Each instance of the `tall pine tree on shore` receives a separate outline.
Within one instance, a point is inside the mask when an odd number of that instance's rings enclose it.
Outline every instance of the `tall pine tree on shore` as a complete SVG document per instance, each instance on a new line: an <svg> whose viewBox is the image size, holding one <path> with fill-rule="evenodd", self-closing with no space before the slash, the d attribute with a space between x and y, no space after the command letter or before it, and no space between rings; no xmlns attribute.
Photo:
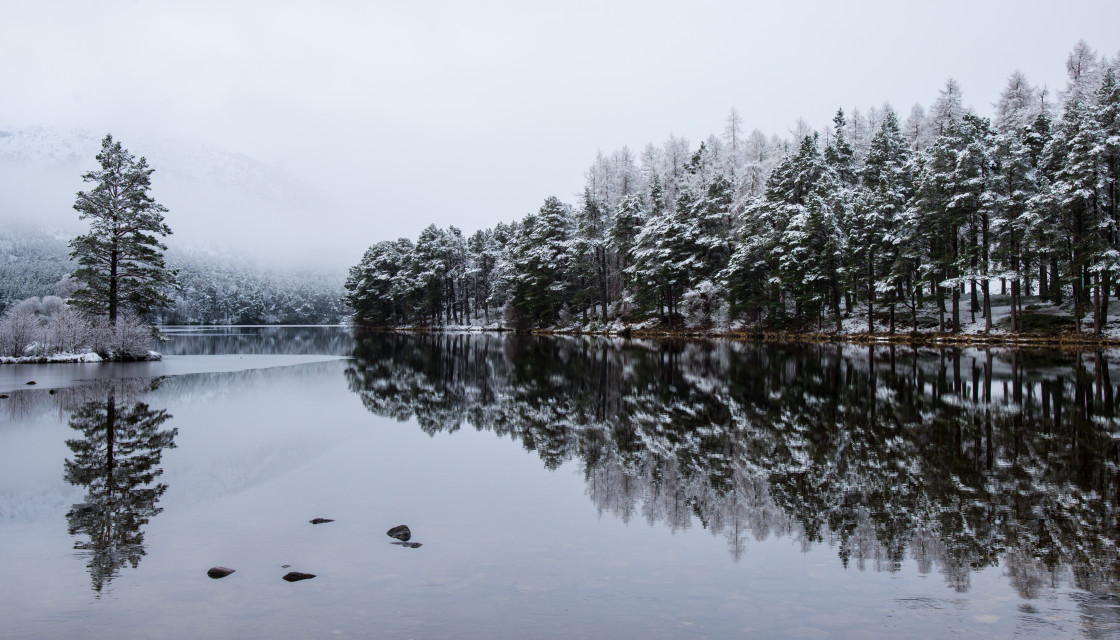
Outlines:
<svg viewBox="0 0 1120 640"><path fill-rule="evenodd" d="M107 315L110 323L114 325L121 310L130 310L141 314L172 303L164 291L175 284L175 274L165 265L163 252L167 249L158 238L172 233L162 215L168 211L149 194L152 170L144 157L137 159L108 134L102 142L101 152L96 156L101 168L82 175L83 181L96 184L91 190L78 192L74 207L82 219L91 219L90 232L70 241L71 256L80 266L71 276L84 285L73 294L72 301L78 307L99 315Z"/></svg>

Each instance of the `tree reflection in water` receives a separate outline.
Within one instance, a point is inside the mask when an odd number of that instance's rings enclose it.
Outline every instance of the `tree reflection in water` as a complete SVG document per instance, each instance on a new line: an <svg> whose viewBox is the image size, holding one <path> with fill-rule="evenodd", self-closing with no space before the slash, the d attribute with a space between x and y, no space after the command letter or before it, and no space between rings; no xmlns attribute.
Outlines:
<svg viewBox="0 0 1120 640"><path fill-rule="evenodd" d="M581 463L590 497L601 511L682 529L696 523L727 538L732 558L739 560L751 540L790 535L806 546L830 544L845 566L896 572L909 558L924 574L935 570L957 591L968 591L973 572L997 564L1024 598L1067 583L1101 596L1120 596L1120 559L1117 552L1120 466L1116 393L1105 354L1019 351L695 342L626 342L610 340L452 335L386 335L358 341L346 377L371 412L401 420L415 419L426 433L453 432L465 423L519 440L551 469L571 459Z"/></svg>
<svg viewBox="0 0 1120 640"><path fill-rule="evenodd" d="M177 429L159 430L172 417L164 410L153 411L143 402L117 404L116 391L110 390L105 401L88 401L73 412L68 424L82 435L66 441L74 457L65 461L64 479L69 483L86 487L85 501L74 505L66 515L70 535L83 535L89 540L76 542L74 548L88 555L88 566L93 590L99 593L126 564L135 568L145 553L143 526L154 516L162 511L156 504L167 488L166 484L152 482L163 473L158 466L164 449L174 448Z"/></svg>

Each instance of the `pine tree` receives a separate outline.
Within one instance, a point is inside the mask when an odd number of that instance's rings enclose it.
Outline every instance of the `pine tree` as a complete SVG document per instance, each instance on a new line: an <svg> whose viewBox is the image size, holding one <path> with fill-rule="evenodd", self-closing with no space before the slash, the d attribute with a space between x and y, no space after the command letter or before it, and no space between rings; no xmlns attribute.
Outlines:
<svg viewBox="0 0 1120 640"><path fill-rule="evenodd" d="M405 323L411 311L413 282L410 276L414 247L411 241L403 238L395 242L389 241L379 242L368 249L359 264L351 268L344 287L348 292L344 298L354 312L354 320L361 325L379 327Z"/></svg>
<svg viewBox="0 0 1120 640"><path fill-rule="evenodd" d="M1049 150L1050 160L1059 166L1049 190L1054 203L1060 212L1067 245L1069 270L1067 274L1073 289L1074 314L1079 330L1082 317L1089 308L1094 270L1104 268L1111 273L1114 269L1113 265L1100 263L1105 256L1107 234L1110 229L1109 221L1105 218L1100 183L1098 144L1099 132L1089 96L1076 92L1067 97L1062 118ZM1099 331L1100 313L1095 314Z"/></svg>
<svg viewBox="0 0 1120 640"><path fill-rule="evenodd" d="M598 300L600 306L602 323L607 322L611 273L610 238L608 233L612 225L607 204L593 196L590 188L585 188L583 203L576 216L576 238L574 250L581 256L574 262L583 272L575 277L585 281L580 292L579 301L584 308Z"/></svg>
<svg viewBox="0 0 1120 640"><path fill-rule="evenodd" d="M816 318L819 324L824 311L829 307L837 332L841 329L840 306L840 285L845 275L843 261L847 243L844 235L842 221L843 194L840 180L817 148L817 138L806 136L793 163L796 176L793 197L785 203L788 209L788 225L779 241L779 270L784 287L793 293L797 308L795 314L803 319Z"/></svg>
<svg viewBox="0 0 1120 640"><path fill-rule="evenodd" d="M515 308L538 326L549 326L558 319L562 308L571 300L572 289L569 272L574 226L570 207L555 197L548 197L537 214L526 216L511 253L515 273L512 284L511 301Z"/></svg>
<svg viewBox="0 0 1120 640"><path fill-rule="evenodd" d="M912 319L917 310L912 296L904 296L904 288L910 288L916 279L912 260L908 259L910 246L904 218L906 205L913 191L908 142L903 135L894 111L887 110L879 129L872 138L864 165L860 174L861 187L853 230L852 254L860 257L868 305L868 332L873 331L874 302L881 297L890 310L890 331L894 331L894 312L896 304L910 301Z"/></svg>
<svg viewBox="0 0 1120 640"><path fill-rule="evenodd" d="M707 185L704 195L696 204L691 219L699 260L699 267L695 274L695 280L711 279L726 267L732 251L731 236L733 224L733 193L731 181L721 173L717 173Z"/></svg>
<svg viewBox="0 0 1120 640"><path fill-rule="evenodd" d="M617 261L618 287L622 290L629 290L633 281L634 252L637 236L645 221L645 210L641 198L637 195L628 195L622 199L615 213L610 230L610 246Z"/></svg>
<svg viewBox="0 0 1120 640"><path fill-rule="evenodd" d="M163 253L167 247L157 238L172 233L163 216L167 209L155 201L149 193L151 175L154 171L143 156L138 160L108 135L102 141L101 151L96 157L102 168L82 175L83 181L96 184L92 190L78 192L74 208L82 219L91 219L90 231L70 241L71 258L81 265L71 276L85 285L73 294L72 301L77 306L100 315L107 315L111 325L116 323L119 312L129 310L142 314L172 303L164 291L175 285L175 273L166 267Z"/></svg>
<svg viewBox="0 0 1120 640"><path fill-rule="evenodd" d="M1102 223L1106 252L1096 271L1101 279L1096 291L1100 299L1096 306L1097 310L1096 327L1098 334L1107 320L1108 295L1120 269L1120 82L1116 77L1115 66L1105 69L1096 98L1095 120L1098 138L1097 154L1098 158L1103 215Z"/></svg>

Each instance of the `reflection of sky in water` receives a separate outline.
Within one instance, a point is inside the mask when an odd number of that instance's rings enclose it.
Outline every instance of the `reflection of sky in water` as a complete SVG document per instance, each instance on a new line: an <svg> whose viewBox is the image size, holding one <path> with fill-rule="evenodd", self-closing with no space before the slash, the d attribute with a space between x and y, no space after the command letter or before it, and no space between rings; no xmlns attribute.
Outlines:
<svg viewBox="0 0 1120 640"><path fill-rule="evenodd" d="M59 406L81 395L79 388L25 391L23 417L6 414L0 432L0 559L7 573L0 590L0 617L13 637L469 637L822 637L939 637L951 627L966 637L1072 635L1102 623L1104 636L1113 632L1109 599L1046 589L1034 600L1023 600L1008 583L1007 566L972 573L969 591L956 593L938 573L925 574L911 561L892 574L841 566L835 545L802 545L778 513L764 539L746 535L738 563L731 560L725 539L712 536L695 517L679 519L686 527L637 517L625 524L593 494L611 489L605 477L585 478L584 462L570 459L551 472L517 440L470 428L429 435L412 420L401 422L371 414L347 385L345 360L172 376L144 395L146 403L171 413L177 448L163 452L164 511L145 525L147 555L136 569L125 569L99 601L90 596L89 579L66 531L65 512L82 494L61 479L67 438L74 437ZM396 524L409 524L421 549L394 547L384 532ZM279 579L288 569L316 573L316 579L291 585ZM204 572L216 564L238 569L229 579L209 580ZM306 522L317 516L336 520L316 527ZM1079 619L1089 611L1097 622Z"/></svg>

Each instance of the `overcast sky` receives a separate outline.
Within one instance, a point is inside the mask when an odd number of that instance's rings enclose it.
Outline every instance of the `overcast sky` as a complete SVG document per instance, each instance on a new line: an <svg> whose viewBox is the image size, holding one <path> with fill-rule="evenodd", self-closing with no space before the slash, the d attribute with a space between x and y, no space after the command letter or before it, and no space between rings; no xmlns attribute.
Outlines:
<svg viewBox="0 0 1120 640"><path fill-rule="evenodd" d="M891 103L903 118L916 101L928 106L950 75L960 81L966 101L987 116L1009 73L1019 68L1031 81L1057 89L1064 85L1064 60L1079 38L1110 57L1120 50L1120 1L920 3L874 2L538 2L35 2L0 0L0 126L65 125L113 132L126 143L130 132L196 139L253 156L324 188L362 212L347 231L373 241L417 234L427 223L454 224L468 232L536 210L548 194L573 202L597 150L608 152L627 144L634 152L675 132L696 143L721 130L730 107L736 106L748 130L787 134L800 116L816 127L828 125L835 110Z"/></svg>

